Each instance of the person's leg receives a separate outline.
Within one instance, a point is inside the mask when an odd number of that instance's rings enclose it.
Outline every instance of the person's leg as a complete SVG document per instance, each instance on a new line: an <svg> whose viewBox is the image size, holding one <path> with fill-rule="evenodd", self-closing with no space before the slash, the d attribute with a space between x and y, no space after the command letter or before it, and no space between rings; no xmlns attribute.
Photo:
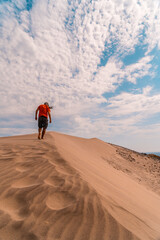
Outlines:
<svg viewBox="0 0 160 240"><path fill-rule="evenodd" d="M39 128L38 133L38 139L41 139L41 132L42 128Z"/></svg>
<svg viewBox="0 0 160 240"><path fill-rule="evenodd" d="M47 118L43 118L43 126L42 135L42 139L43 139L46 132L46 130L48 126L48 119Z"/></svg>
<svg viewBox="0 0 160 240"><path fill-rule="evenodd" d="M42 117L39 117L38 120L38 139L41 139L41 135L42 127Z"/></svg>
<svg viewBox="0 0 160 240"><path fill-rule="evenodd" d="M43 139L46 132L46 128L43 128L42 135L42 139Z"/></svg>

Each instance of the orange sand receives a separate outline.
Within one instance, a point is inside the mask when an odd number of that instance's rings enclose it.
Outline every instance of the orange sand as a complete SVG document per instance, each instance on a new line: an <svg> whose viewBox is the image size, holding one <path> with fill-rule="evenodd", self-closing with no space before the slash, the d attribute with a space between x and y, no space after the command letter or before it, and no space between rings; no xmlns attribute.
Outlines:
<svg viewBox="0 0 160 240"><path fill-rule="evenodd" d="M106 143L97 139L86 139L64 135L54 132L46 133L46 139L39 141L36 134L12 137L0 138L0 240L139 240L160 240L160 161L152 158L124 148Z"/></svg>

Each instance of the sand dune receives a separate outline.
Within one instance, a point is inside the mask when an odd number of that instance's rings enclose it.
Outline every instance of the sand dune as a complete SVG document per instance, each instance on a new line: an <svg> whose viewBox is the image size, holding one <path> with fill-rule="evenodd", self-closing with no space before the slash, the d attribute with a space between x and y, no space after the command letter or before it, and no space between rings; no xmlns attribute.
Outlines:
<svg viewBox="0 0 160 240"><path fill-rule="evenodd" d="M160 240L160 162L149 157L124 148L106 143L97 139L86 139L69 136L53 132L46 134L46 139L39 141L36 134L12 137L0 138L0 240L112 240Z"/></svg>

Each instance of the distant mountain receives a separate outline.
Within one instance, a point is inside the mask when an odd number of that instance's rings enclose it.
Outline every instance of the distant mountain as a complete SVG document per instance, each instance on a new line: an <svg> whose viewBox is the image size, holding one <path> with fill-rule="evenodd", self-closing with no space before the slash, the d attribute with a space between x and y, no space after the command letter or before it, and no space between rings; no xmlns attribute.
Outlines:
<svg viewBox="0 0 160 240"><path fill-rule="evenodd" d="M160 156L160 152L147 152L147 154L154 154L158 156Z"/></svg>

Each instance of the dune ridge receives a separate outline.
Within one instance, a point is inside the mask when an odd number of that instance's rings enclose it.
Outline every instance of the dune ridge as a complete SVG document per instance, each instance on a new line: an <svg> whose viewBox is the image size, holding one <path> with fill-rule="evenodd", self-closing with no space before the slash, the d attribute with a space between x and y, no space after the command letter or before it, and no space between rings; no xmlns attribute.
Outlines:
<svg viewBox="0 0 160 240"><path fill-rule="evenodd" d="M122 155L119 148L110 144L105 143L97 139L86 139L69 136L53 132L46 134L46 139L42 141L37 140L37 134L0 138L0 216L0 240L78 240L143 240L152 239L156 240L160 239L160 216L159 208L160 198L158 194L158 187L155 182L154 188L147 184L148 179L146 174L146 181L140 181L130 172L134 173L134 162L130 162L125 169L122 164L127 160ZM135 157L138 162L140 157ZM129 168L129 171L123 170ZM125 149L122 150L124 155Z"/></svg>

